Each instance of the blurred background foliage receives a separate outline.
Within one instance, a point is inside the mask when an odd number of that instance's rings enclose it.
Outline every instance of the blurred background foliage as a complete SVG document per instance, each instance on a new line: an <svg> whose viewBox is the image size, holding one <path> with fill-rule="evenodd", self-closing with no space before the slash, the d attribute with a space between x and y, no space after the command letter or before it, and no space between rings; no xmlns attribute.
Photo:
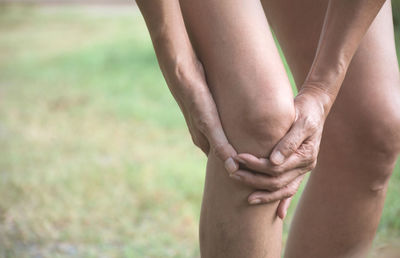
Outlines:
<svg viewBox="0 0 400 258"><path fill-rule="evenodd" d="M398 30L399 27L397 26L400 26L400 0L392 0L392 3L393 15L395 27L396 25Z"/></svg>
<svg viewBox="0 0 400 258"><path fill-rule="evenodd" d="M101 7L97 6L19 5L0 5L0 257L198 257L198 224L206 158L193 146L182 116L166 86L158 67L144 22L134 5ZM398 243L400 239L400 168L396 167L390 187L384 212L374 246L374 253L377 257L385 249ZM397 24L396 39L399 47L399 13L400 0L394 0L393 5ZM285 223L284 241L297 198L298 193Z"/></svg>

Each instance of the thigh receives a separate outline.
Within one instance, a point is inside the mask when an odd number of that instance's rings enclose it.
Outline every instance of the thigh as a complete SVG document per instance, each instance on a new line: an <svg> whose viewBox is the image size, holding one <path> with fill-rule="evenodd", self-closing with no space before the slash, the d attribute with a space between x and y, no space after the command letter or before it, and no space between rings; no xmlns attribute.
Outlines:
<svg viewBox="0 0 400 258"><path fill-rule="evenodd" d="M243 1L239 0L200 1L190 0L180 0L181 8L190 37L199 58L204 66L210 89L216 102L221 119L228 138L232 140L234 145L238 145L240 151L247 151L239 146L249 145L250 138L240 134L244 130L238 127L245 126L250 122L255 123L262 135L266 131L273 133L279 129L274 128L274 124L263 124L264 117L283 116L278 113L293 108L293 97L289 81L281 60L260 2L256 0ZM268 150L264 150L261 154L265 155ZM251 145L258 145L254 141Z"/></svg>
<svg viewBox="0 0 400 258"><path fill-rule="evenodd" d="M326 131L350 130L351 136L363 137L361 128L378 121L382 123L382 115L386 112L392 113L399 105L399 73L394 40L390 1L387 1L364 37L350 65L338 96L327 120ZM313 60L321 31L328 0L305 0L301 1L289 0L263 0L262 2L269 21L281 45L294 77L297 87L301 87Z"/></svg>
<svg viewBox="0 0 400 258"><path fill-rule="evenodd" d="M324 162L337 163L339 159L343 165L347 159L351 163L351 157L365 157L364 163L370 162L372 166L379 158L386 159L387 147L382 145L382 136L392 136L396 140L399 133L393 124L393 116L397 116L400 103L400 83L398 65L395 48L391 7L391 2L387 1L371 25L354 56L336 100L326 121L323 136L320 154L319 163ZM297 87L301 87L313 60L328 0L308 0L299 1L291 0L278 1L274 0L264 0L263 5L270 23L278 38L294 76ZM342 177L357 179L359 175L355 174L347 174ZM370 152L371 146L375 147L376 155L371 159ZM323 176L329 175L319 174Z"/></svg>

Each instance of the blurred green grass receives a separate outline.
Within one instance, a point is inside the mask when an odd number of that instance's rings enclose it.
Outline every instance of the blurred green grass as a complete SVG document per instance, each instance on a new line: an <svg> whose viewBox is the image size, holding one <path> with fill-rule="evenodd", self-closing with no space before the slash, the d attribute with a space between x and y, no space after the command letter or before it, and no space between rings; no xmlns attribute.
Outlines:
<svg viewBox="0 0 400 258"><path fill-rule="evenodd" d="M197 230L206 158L193 146L182 116L167 88L160 73L144 23L138 11L133 8L114 8L50 7L40 8L12 6L0 8L0 160L0 257L195 257L199 255ZM400 173L398 166L390 185L387 201L377 237L376 249L400 237ZM293 203L285 229L285 236L295 204Z"/></svg>

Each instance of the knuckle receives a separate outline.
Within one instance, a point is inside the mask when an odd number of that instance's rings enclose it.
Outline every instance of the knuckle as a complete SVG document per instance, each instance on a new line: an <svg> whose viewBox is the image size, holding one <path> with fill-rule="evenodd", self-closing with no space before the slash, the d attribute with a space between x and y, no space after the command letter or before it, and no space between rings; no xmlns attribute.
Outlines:
<svg viewBox="0 0 400 258"><path fill-rule="evenodd" d="M299 152L298 150L299 155L303 156L303 158L307 159L311 159L311 158L313 154L313 144L310 142L304 142L299 148Z"/></svg>
<svg viewBox="0 0 400 258"><path fill-rule="evenodd" d="M306 146L306 154L309 159L312 159L315 155L315 147L313 143L311 142L310 142L304 146Z"/></svg>
<svg viewBox="0 0 400 258"><path fill-rule="evenodd" d="M312 154L312 159L314 163L316 161L318 157L319 149L314 149L313 153Z"/></svg>
<svg viewBox="0 0 400 258"><path fill-rule="evenodd" d="M304 122L306 129L308 129L314 131L317 129L318 129L319 125L318 121L316 121L313 117L307 116L304 118Z"/></svg>
<svg viewBox="0 0 400 258"><path fill-rule="evenodd" d="M309 171L310 171L308 167L304 167L302 168L297 170L296 176L299 177L305 174Z"/></svg>
<svg viewBox="0 0 400 258"><path fill-rule="evenodd" d="M290 185L288 185L285 190L284 193L285 197L291 197L296 194L298 185L292 184Z"/></svg>
<svg viewBox="0 0 400 258"><path fill-rule="evenodd" d="M297 145L295 141L293 140L295 139L290 139L292 140L289 140L285 143L283 148L282 149L282 153L286 153L285 154L292 152L295 152L297 148Z"/></svg>
<svg viewBox="0 0 400 258"><path fill-rule="evenodd" d="M279 179L274 179L271 183L271 187L274 189L271 189L275 191L280 189L284 187L285 186L283 181Z"/></svg>
<svg viewBox="0 0 400 258"><path fill-rule="evenodd" d="M283 173L284 172L284 168L281 166L274 166L270 169L270 173L274 176L277 176Z"/></svg>
<svg viewBox="0 0 400 258"><path fill-rule="evenodd" d="M294 196L296 192L296 189L292 188L287 188L289 189L285 192L284 197L287 198Z"/></svg>
<svg viewBox="0 0 400 258"><path fill-rule="evenodd" d="M316 166L317 162L315 159L310 165L309 168L309 170L313 170Z"/></svg>
<svg viewBox="0 0 400 258"><path fill-rule="evenodd" d="M313 169L311 165L309 165L305 167L301 170L300 176L301 175L305 174Z"/></svg>
<svg viewBox="0 0 400 258"><path fill-rule="evenodd" d="M307 166L306 167L309 172L311 170L314 169L317 164L317 160L318 159L314 158L312 159L307 162Z"/></svg>
<svg viewBox="0 0 400 258"><path fill-rule="evenodd" d="M318 155L319 149L318 143L311 141L307 144L308 146L308 155L311 160L315 160L316 159Z"/></svg>
<svg viewBox="0 0 400 258"><path fill-rule="evenodd" d="M312 156L307 157L306 162L307 163L311 165L312 164L315 162L316 158L312 155Z"/></svg>
<svg viewBox="0 0 400 258"><path fill-rule="evenodd" d="M304 143L306 144L302 144L296 152L300 157L302 160L303 164L310 164L314 162L317 158L318 154L318 149L317 151L312 143Z"/></svg>
<svg viewBox="0 0 400 258"><path fill-rule="evenodd" d="M274 199L270 196L268 195L262 195L261 197L260 195L260 200L264 203L268 203L272 201Z"/></svg>
<svg viewBox="0 0 400 258"><path fill-rule="evenodd" d="M254 188L259 188L260 185L251 178L243 178L244 183L245 182L249 185Z"/></svg>

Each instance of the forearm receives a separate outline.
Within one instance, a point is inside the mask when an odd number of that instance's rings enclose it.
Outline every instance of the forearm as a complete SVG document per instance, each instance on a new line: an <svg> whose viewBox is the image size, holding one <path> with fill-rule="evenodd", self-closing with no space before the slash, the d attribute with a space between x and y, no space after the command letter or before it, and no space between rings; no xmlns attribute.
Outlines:
<svg viewBox="0 0 400 258"><path fill-rule="evenodd" d="M186 82L189 80L195 80L196 72L198 61L189 39L183 20L178 0L165 1L161 0L136 0L137 4L144 18L151 37L160 68L169 87L176 100L181 104L184 96L193 94L194 88L188 86L193 84Z"/></svg>
<svg viewBox="0 0 400 258"><path fill-rule="evenodd" d="M300 92L308 91L320 93L325 96L323 103L326 115L327 114L337 95L346 73L348 67L354 54L358 47L360 42L385 1L383 0L330 0L328 6L318 46L314 60L307 77Z"/></svg>
<svg viewBox="0 0 400 258"><path fill-rule="evenodd" d="M194 144L197 146L207 155L212 151L223 162L228 173L232 173L238 169L238 165L232 158L237 154L228 141L223 130L215 103L208 87L202 65L196 55L188 36L181 12L180 5L178 0L136 0L137 3L146 22L153 44L161 70L171 92L181 109L184 116Z"/></svg>

